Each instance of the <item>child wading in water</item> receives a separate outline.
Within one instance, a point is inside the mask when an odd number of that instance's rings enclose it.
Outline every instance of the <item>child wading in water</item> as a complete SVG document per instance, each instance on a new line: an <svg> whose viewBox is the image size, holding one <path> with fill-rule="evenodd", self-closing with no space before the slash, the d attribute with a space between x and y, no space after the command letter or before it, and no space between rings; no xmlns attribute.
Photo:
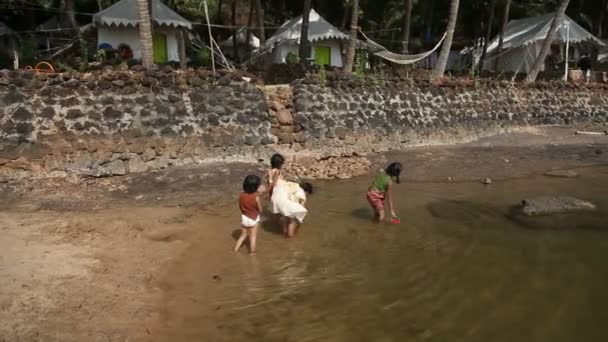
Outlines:
<svg viewBox="0 0 608 342"><path fill-rule="evenodd" d="M313 186L309 183L305 183L299 184L285 181L280 179L275 185L271 199L273 209L273 213L282 215L283 234L287 239L295 236L297 226L302 223L308 211L305 206L306 202L306 196L313 193Z"/></svg>
<svg viewBox="0 0 608 342"><path fill-rule="evenodd" d="M241 234L236 243L234 248L234 252L237 252L241 247L248 236L249 238L249 248L250 254L254 254L256 250L256 242L258 226L260 219L261 206L258 194L258 190L261 184L261 178L255 175L250 175L245 178L243 185L243 191L239 197L239 206L242 214L241 217Z"/></svg>
<svg viewBox="0 0 608 342"><path fill-rule="evenodd" d="M384 170L380 170L376 175L367 193L367 198L375 213L374 218L380 221L384 221L385 217L384 202L387 201L392 220L398 220L394 210L394 205L392 196L393 180L398 184L400 183L400 174L403 166L399 163L392 163Z"/></svg>
<svg viewBox="0 0 608 342"><path fill-rule="evenodd" d="M271 169L267 171L264 177L265 184L264 185L264 192L268 192L270 197L272 197L273 190L279 180L283 179L282 168L285 162L285 158L280 154L274 154L271 158L270 162L271 164Z"/></svg>

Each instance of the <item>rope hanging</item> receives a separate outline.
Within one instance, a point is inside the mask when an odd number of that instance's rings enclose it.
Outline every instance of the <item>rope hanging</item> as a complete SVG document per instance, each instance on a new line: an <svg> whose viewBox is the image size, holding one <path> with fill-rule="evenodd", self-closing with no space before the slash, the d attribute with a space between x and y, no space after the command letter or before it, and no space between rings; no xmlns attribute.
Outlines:
<svg viewBox="0 0 608 342"><path fill-rule="evenodd" d="M366 40L368 45L375 49L380 50L374 53L374 55L387 60L394 63L404 65L413 64L423 60L428 57L439 48L447 36L447 31L443 36L438 43L434 46L432 50L420 54L412 55L405 55L394 53L390 51L386 48L379 44L375 42L368 37L361 31L360 32Z"/></svg>

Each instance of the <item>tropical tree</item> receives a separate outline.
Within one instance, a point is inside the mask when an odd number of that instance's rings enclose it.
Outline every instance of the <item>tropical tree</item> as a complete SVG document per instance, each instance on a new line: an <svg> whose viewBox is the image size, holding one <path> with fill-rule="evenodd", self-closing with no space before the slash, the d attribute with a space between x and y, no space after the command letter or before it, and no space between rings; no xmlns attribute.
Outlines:
<svg viewBox="0 0 608 342"><path fill-rule="evenodd" d="M344 71L348 73L352 73L355 59L358 31L359 4L359 0L351 0L352 4L351 26L350 29L350 39L348 45L345 64L344 67Z"/></svg>
<svg viewBox="0 0 608 342"><path fill-rule="evenodd" d="M511 4L511 0L505 0L502 22L500 27L499 36L498 50L499 52L502 50L504 42L504 33L506 29L506 27L509 21Z"/></svg>
<svg viewBox="0 0 608 342"><path fill-rule="evenodd" d="M488 17L488 21L486 31L482 52L479 65L479 73L483 70L485 62L487 55L488 46L490 41L492 32L492 28L494 21L496 4L497 0L490 0Z"/></svg>
<svg viewBox="0 0 608 342"><path fill-rule="evenodd" d="M569 0L560 0L558 7L553 19L546 37L543 43L541 50L525 80L528 84L529 83L535 82L537 77L540 72L541 68L544 66L546 57L555 38L557 33L558 26L562 19L569 4Z"/></svg>
<svg viewBox="0 0 608 342"><path fill-rule="evenodd" d="M303 6L302 19L300 39L299 53L300 63L305 66L309 57L310 49L310 43L308 38L309 26L309 20L311 5L311 0L304 0Z"/></svg>
<svg viewBox="0 0 608 342"><path fill-rule="evenodd" d="M412 12L413 0L404 0L404 8L405 8L403 17L402 38L402 54L408 54L409 52L410 28L411 30L411 16Z"/></svg>
<svg viewBox="0 0 608 342"><path fill-rule="evenodd" d="M448 23L446 32L446 36L442 46L440 54L436 65L433 71L432 78L437 79L443 77L446 69L449 56L452 44L455 29L458 16L459 6L459 0L451 0Z"/></svg>
<svg viewBox="0 0 608 342"><path fill-rule="evenodd" d="M154 64L153 55L153 48L152 29L150 12L148 0L136 0L139 21L138 26L140 45L142 65L147 68L151 68Z"/></svg>
<svg viewBox="0 0 608 342"><path fill-rule="evenodd" d="M264 15L264 9L262 5L262 0L255 0L256 14L257 23L260 42L260 44L264 44L265 42L265 36Z"/></svg>

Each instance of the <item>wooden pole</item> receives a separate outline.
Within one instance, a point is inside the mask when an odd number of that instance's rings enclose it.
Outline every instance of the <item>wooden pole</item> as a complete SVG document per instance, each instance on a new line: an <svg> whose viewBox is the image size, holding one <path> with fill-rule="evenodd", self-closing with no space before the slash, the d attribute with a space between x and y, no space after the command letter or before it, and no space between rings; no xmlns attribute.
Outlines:
<svg viewBox="0 0 608 342"><path fill-rule="evenodd" d="M212 70L214 77L216 73L215 66L215 60L214 53L213 40L211 28L209 18L207 1L205 0L204 3L204 7L205 15L207 23L209 36L209 45L211 49Z"/></svg>

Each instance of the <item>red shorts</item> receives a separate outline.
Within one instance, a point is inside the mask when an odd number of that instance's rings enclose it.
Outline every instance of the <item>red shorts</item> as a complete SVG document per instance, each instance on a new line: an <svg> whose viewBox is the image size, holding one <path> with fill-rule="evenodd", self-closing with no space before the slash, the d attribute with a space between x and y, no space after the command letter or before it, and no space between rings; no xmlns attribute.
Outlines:
<svg viewBox="0 0 608 342"><path fill-rule="evenodd" d="M384 207L385 193L370 189L367 193L367 197L368 201L372 207L376 212L380 212L384 210Z"/></svg>

